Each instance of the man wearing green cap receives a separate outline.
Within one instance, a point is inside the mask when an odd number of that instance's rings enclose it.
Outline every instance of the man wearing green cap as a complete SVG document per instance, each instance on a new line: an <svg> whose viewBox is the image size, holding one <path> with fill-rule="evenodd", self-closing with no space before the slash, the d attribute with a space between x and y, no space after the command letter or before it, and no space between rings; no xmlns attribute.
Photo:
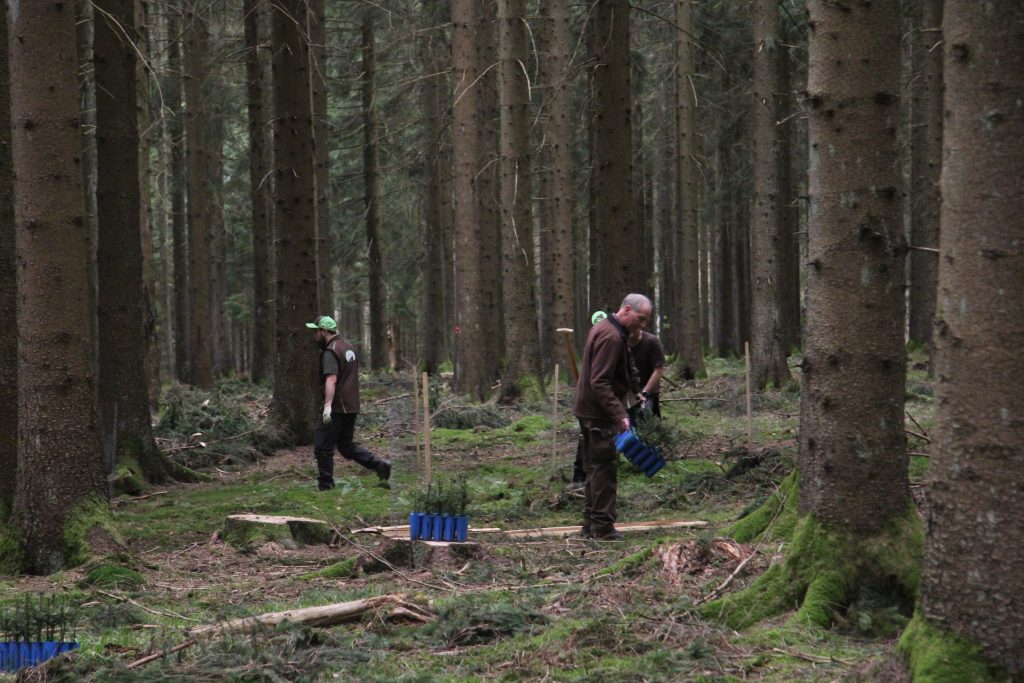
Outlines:
<svg viewBox="0 0 1024 683"><path fill-rule="evenodd" d="M336 321L328 316L321 316L312 322L306 323L306 327L316 330L315 340L321 350L320 364L322 411L319 423L315 431L314 452L318 468L318 487L321 491L333 489L335 485L333 475L335 447L342 456L376 472L381 481L389 479L391 471L391 461L377 457L360 444L353 441L355 422L360 409L357 356L354 347L338 334Z"/></svg>

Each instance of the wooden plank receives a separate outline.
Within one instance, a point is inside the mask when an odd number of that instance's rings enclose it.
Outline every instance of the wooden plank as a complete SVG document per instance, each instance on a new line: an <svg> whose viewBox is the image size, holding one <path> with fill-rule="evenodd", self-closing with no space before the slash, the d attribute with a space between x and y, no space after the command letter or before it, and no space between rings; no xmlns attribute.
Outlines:
<svg viewBox="0 0 1024 683"><path fill-rule="evenodd" d="M470 535L500 533L513 538L539 536L566 536L580 533L581 526L569 526L504 530L497 527L476 528L470 527ZM705 528L710 524L706 521L700 520L655 520L651 521L641 521L616 524L616 530L625 533L658 529L687 528ZM407 538L409 533L409 525L370 527L353 530L352 533L368 533L380 535L392 538Z"/></svg>

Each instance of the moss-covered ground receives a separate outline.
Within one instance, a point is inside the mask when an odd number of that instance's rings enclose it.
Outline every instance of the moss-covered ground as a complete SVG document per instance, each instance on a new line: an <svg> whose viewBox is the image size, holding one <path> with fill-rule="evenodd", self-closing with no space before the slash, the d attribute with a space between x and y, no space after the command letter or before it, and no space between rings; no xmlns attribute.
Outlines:
<svg viewBox="0 0 1024 683"><path fill-rule="evenodd" d="M165 399L159 443L176 461L211 475L212 481L147 489L141 498L122 498L111 507L119 546L101 549L81 567L49 577L0 577L0 611L29 595L61 593L77 607L77 638L83 646L71 659L53 668L54 680L139 681L235 680L240 681L446 681L483 680L632 681L827 680L866 675L894 657L896 634L877 627L880 614L851 614L827 631L783 615L739 632L700 613L705 597L728 581L721 594L734 594L785 558L785 547L769 536L745 539L735 521L774 495L792 470L799 409L795 390L770 391L754 397L754 450L748 453L741 361L709 360L707 379L663 387L663 414L689 436L666 467L651 480L620 463L619 512L621 522L663 519L708 521L708 528L632 532L621 542L600 542L571 537L517 538L471 533L486 553L481 559L363 572L357 559L383 550L386 540L353 529L405 523L425 467L415 439L410 377L366 377L357 438L395 463L389 485L353 463L336 458L337 489L317 493L310 447L272 451L273 429L263 426L268 391L240 383L225 383L211 397L177 388ZM435 478L467 477L472 527L529 528L578 524L581 498L567 492L577 430L563 393L556 418L550 401L527 398L512 407L494 407L504 426L433 429L431 469ZM186 628L236 617L388 594L398 592L436 617L427 624L390 619L386 613L329 629L289 626L209 638L133 670L127 663L186 641ZM225 516L235 513L287 514L326 520L342 534L334 546L302 546L286 540L234 548L219 538ZM912 365L908 379L908 419L915 486L927 468L928 432L931 426L931 384L923 368ZM446 410L460 402L438 385L433 409Z"/></svg>

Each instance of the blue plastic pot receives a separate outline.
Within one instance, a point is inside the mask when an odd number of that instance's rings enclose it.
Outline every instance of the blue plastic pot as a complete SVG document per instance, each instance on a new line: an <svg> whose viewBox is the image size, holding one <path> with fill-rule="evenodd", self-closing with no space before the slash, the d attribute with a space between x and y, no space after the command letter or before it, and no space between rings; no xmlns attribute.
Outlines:
<svg viewBox="0 0 1024 683"><path fill-rule="evenodd" d="M638 455L636 459L633 462L634 466L641 471L643 471L658 457L656 451L653 449L645 447L642 453Z"/></svg>
<svg viewBox="0 0 1024 683"><path fill-rule="evenodd" d="M617 450L625 455L634 444L639 443L639 438L634 431L625 431L620 433L616 436L614 441Z"/></svg>
<svg viewBox="0 0 1024 683"><path fill-rule="evenodd" d="M652 477L665 466L666 462L664 459L659 456L643 473L648 477Z"/></svg>
<svg viewBox="0 0 1024 683"><path fill-rule="evenodd" d="M456 540L459 542L464 542L468 539L469 521L469 517L466 515L461 515L456 518Z"/></svg>
<svg viewBox="0 0 1024 683"><path fill-rule="evenodd" d="M457 517L449 515L444 515L444 529L443 540L451 542L456 540Z"/></svg>
<svg viewBox="0 0 1024 683"><path fill-rule="evenodd" d="M437 515L432 513L424 513L421 518L421 524L420 528L419 539L424 540L430 540L432 535L434 521Z"/></svg>
<svg viewBox="0 0 1024 683"><path fill-rule="evenodd" d="M0 670L12 672L24 668L38 665L62 653L79 648L79 643L75 642L41 641L32 642L18 642L0 643Z"/></svg>
<svg viewBox="0 0 1024 683"><path fill-rule="evenodd" d="M432 521L432 527L431 540L438 541L442 541L444 538L444 516L436 514Z"/></svg>
<svg viewBox="0 0 1024 683"><path fill-rule="evenodd" d="M421 526L423 518L423 513L416 512L412 512L409 516L410 540L415 540L419 538Z"/></svg>

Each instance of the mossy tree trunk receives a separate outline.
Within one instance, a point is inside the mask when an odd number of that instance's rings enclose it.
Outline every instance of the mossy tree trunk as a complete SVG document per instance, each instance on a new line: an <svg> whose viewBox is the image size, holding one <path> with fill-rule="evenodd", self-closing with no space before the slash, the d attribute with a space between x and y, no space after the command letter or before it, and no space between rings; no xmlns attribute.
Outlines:
<svg viewBox="0 0 1024 683"><path fill-rule="evenodd" d="M95 27L95 58L97 139L98 275L99 412L108 474L120 464L151 481L163 481L171 469L159 452L152 435L149 386L150 373L143 370L151 363L144 323L146 319L143 283L143 242L139 219L142 209L139 163L139 123L136 108L125 104L134 102L137 93L136 16L134 0L98 0Z"/></svg>
<svg viewBox="0 0 1024 683"><path fill-rule="evenodd" d="M89 499L106 497L91 363L93 345L89 288L89 246L84 207L76 50L75 7L70 3L21 3L11 21L11 101L13 165L18 169L15 209L19 298L17 328L19 335L18 436L17 486L14 510L29 571L46 574L63 568L69 560L63 534L73 510Z"/></svg>
<svg viewBox="0 0 1024 683"><path fill-rule="evenodd" d="M971 0L950 0L945 3L944 36L945 109L938 306L935 334L936 408L920 606L914 626L902 640L916 680L986 680L998 676L990 665L998 665L1016 681L1024 675L1024 575L1018 569L1024 561L1024 402L1020 339L1024 336L1024 223L1020 218L1024 176L1024 58L1020 40L1024 32L1024 5L1002 2L998 12ZM960 657L938 657L934 650L948 650L952 643Z"/></svg>
<svg viewBox="0 0 1024 683"><path fill-rule="evenodd" d="M363 167L369 287L370 339L370 369L381 370L386 366L388 349L387 336L385 279L381 240L380 171L378 128L378 118L376 106L376 80L377 76L376 43L374 23L374 7L363 10L361 29L362 42L361 47L362 64L361 83L362 89L363 141L364 163Z"/></svg>
<svg viewBox="0 0 1024 683"><path fill-rule="evenodd" d="M842 7L818 0L808 3L810 26L808 91L810 96L809 253L798 476L793 482L786 504L798 503L787 560L768 571L747 592L713 604L708 611L741 626L800 605L795 617L799 622L828 626L836 614L864 596L879 597L908 613L917 584L920 553L919 525L909 494L903 411L905 384L903 264L905 248L902 236L897 138L900 23L896 3L856 3Z"/></svg>

